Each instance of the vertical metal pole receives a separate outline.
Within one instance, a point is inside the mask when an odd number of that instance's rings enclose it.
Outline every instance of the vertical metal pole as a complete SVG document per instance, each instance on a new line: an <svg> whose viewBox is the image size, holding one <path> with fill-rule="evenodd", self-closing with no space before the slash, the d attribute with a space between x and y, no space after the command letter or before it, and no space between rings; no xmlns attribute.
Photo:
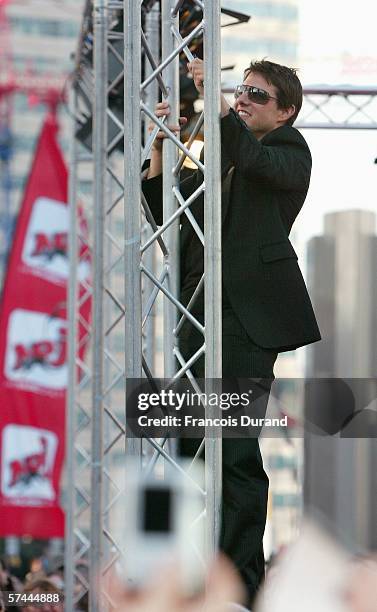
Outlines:
<svg viewBox="0 0 377 612"><path fill-rule="evenodd" d="M124 34L125 38L124 59L124 162L125 166L124 177L125 211L125 332L126 336L125 369L126 378L140 378L142 369L141 288L140 259L141 229L140 185L141 139L140 94L141 70L141 18L140 3L133 0L124 0ZM128 454L141 455L141 441L136 439L127 439Z"/></svg>
<svg viewBox="0 0 377 612"><path fill-rule="evenodd" d="M172 216L177 205L173 191L173 187L179 186L179 177L174 176L172 171L178 160L178 153L177 148L171 140L166 139L163 144L163 181L164 221ZM172 331L176 328L177 312L176 308L170 300L164 298L164 378L171 378L176 370L174 351L175 338ZM167 262L168 268L167 284L170 291L177 297L179 281L178 275L179 267L179 222L177 219L164 234L169 253ZM164 71L164 76L169 92L168 99L171 113L169 117L169 123L176 126L179 116L179 57L177 56L174 61L170 62ZM172 25L179 29L179 16L172 18L172 10L175 4L175 0L167 0L162 3L162 57L167 57L173 52L176 45L171 29Z"/></svg>
<svg viewBox="0 0 377 612"><path fill-rule="evenodd" d="M204 3L204 51L205 73L204 92L205 168L204 221L205 247L204 265L205 275L205 371L207 380L221 379L222 375L222 291L221 268L221 203L220 136L220 93L221 89L220 70L221 45L220 40L220 0L212 0ZM221 437L214 437L206 432L206 481L207 553L210 557L217 549L220 526L222 446Z"/></svg>
<svg viewBox="0 0 377 612"><path fill-rule="evenodd" d="M75 410L75 392L77 372L76 367L77 333L77 320L75 315L77 303L77 193L77 173L78 169L77 150L77 142L75 138L75 122L77 99L76 91L71 88L69 104L71 111L72 123L70 147L69 195L69 270L68 293L68 380L66 410L66 483L67 481L65 512L65 556L64 569L65 601L66 611L74 610L74 574L75 536L74 532L75 526L75 435L76 431Z"/></svg>
<svg viewBox="0 0 377 612"><path fill-rule="evenodd" d="M160 12L159 7L156 2L148 12L145 17L145 34L151 51L157 63L160 61ZM143 345L143 351L147 362L151 370L154 371L154 357L156 328L155 313L152 311L144 325L143 336L144 340ZM149 108L154 109L158 100L159 90L157 81L155 78L146 90L145 102ZM155 246L147 250L144 256L144 260L147 267L155 273L156 265L156 250ZM148 278L143 278L143 289L146 302L153 289L153 285ZM152 66L146 58L145 63L145 77L152 73ZM145 223L143 229L147 237L153 233L149 223ZM146 119L144 129L144 141L145 143L149 135L148 128L149 122Z"/></svg>
<svg viewBox="0 0 377 612"><path fill-rule="evenodd" d="M112 292L113 288L113 278L111 272L107 272L105 278L105 271L109 262L111 261L111 240L105 240L104 249L104 282L102 290L104 295L103 314L104 336L104 355L112 353L113 347L113 336L107 333L111 319L111 309L109 300L106 297L106 291ZM111 485L109 477L105 477L103 480L102 502L105 509L109 507L111 496ZM105 450L108 446L111 436L110 419L105 418L103 424L102 444ZM106 170L105 175L105 202L110 204L113 200L112 195L112 183L108 172ZM109 359L104 358L103 381L104 381L103 388L107 389L111 379L111 371ZM111 453L104 452L102 467L107 474L111 474ZM112 235L113 227L112 228L113 215L108 215L104 220L105 227L104 234L108 235ZM102 528L108 532L109 527L109 513L105 511L102 518ZM108 391L106 395L103 399L105 404L112 406L112 391ZM107 160L107 165L110 169L113 163L109 157ZM106 552L103 551L104 556L103 563L107 562ZM104 215L106 214L104 209Z"/></svg>
<svg viewBox="0 0 377 612"><path fill-rule="evenodd" d="M106 151L107 143L107 29L107 0L95 0L93 18L94 26L94 58L95 92L93 126L94 174L94 268L93 291L93 358L92 417L92 453L91 476L91 524L90 535L91 539L89 569L90 573L90 584L89 599L91 612L99 612L100 608L98 582L100 574L102 557L102 525L103 429L103 330L104 325L103 300L104 242L104 207L106 195L105 183L107 155Z"/></svg>
<svg viewBox="0 0 377 612"><path fill-rule="evenodd" d="M157 64L160 62L160 38L159 34L160 30L160 11L158 5L154 4L145 16L145 35L150 49ZM155 78L146 89L146 98L145 103L153 110L158 100L159 92L158 82ZM151 74L153 69L149 61L146 58L145 65L145 78ZM148 128L148 123L146 120L145 129L145 141L149 135Z"/></svg>

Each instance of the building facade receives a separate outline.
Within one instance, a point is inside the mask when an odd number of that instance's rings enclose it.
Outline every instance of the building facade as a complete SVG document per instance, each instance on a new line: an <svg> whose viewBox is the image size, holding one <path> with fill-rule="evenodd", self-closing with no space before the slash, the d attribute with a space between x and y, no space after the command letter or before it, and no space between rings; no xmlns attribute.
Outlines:
<svg viewBox="0 0 377 612"><path fill-rule="evenodd" d="M23 76L31 77L43 82L64 82L74 67L73 57L76 47L82 15L83 0L63 0L59 2L50 2L46 0L28 0L21 2L16 1L7 3L6 16L10 27L9 52L11 59L7 69L14 72L18 81ZM11 157L9 167L9 178L7 188L9 203L9 219L10 231L13 225L20 205L24 187L29 171L34 149L47 108L39 102L37 98L17 92L13 97L11 123L9 127L11 132ZM70 122L67 106L62 104L59 111L60 135L60 143L67 157L69 144ZM6 227L1 223L2 234L0 242L0 279L2 278L6 252ZM0 213L8 215L8 211L4 211L5 201L0 202ZM4 190L1 199L5 200Z"/></svg>
<svg viewBox="0 0 377 612"><path fill-rule="evenodd" d="M375 231L376 214L361 210L348 210L325 215L324 235L312 238L309 244L309 262L308 273L309 287L323 339L310 347L306 374L313 379L319 390L314 404L305 403L308 426L316 425L305 435L305 481L304 498L306 510L323 519L334 533L354 550L373 549L377 546L376 511L376 479L377 455L375 439L377 433L375 413L377 392L375 377L377 369L376 346L377 311L377 237Z"/></svg>

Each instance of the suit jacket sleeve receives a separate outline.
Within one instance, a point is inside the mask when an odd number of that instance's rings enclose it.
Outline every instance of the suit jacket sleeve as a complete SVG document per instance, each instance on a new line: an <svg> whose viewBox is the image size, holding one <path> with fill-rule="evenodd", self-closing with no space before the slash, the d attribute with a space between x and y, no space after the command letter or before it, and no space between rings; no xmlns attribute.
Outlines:
<svg viewBox="0 0 377 612"><path fill-rule="evenodd" d="M150 208L157 225L162 225L163 221L163 200L162 196L163 184L163 177L162 174L150 179L142 179L142 190L145 197ZM180 191L185 200L187 199L199 185L202 174L196 171L192 176L187 178L180 182ZM149 167L149 159L143 166L142 171Z"/></svg>
<svg viewBox="0 0 377 612"><path fill-rule="evenodd" d="M256 178L267 180L271 186L284 190L290 190L307 191L309 185L311 169L311 157L308 145L300 133L296 129L289 126L283 126L269 133L260 141L256 139L252 132L234 110L230 109L230 113L221 119L221 130L222 146L235 168L246 178L252 180Z"/></svg>
<svg viewBox="0 0 377 612"><path fill-rule="evenodd" d="M162 225L163 221L162 189L162 174L157 176L150 179L143 178L141 186L143 194L148 204L155 221L157 225ZM142 171L146 170L149 166L150 161L148 159L143 166Z"/></svg>

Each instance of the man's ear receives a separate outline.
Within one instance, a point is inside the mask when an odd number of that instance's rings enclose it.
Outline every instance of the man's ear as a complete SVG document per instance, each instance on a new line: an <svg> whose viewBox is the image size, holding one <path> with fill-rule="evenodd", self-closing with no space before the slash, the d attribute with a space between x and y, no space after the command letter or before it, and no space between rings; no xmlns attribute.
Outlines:
<svg viewBox="0 0 377 612"><path fill-rule="evenodd" d="M296 109L295 105L292 105L287 108L283 109L279 109L280 119L281 121L285 123L295 114L296 110Z"/></svg>

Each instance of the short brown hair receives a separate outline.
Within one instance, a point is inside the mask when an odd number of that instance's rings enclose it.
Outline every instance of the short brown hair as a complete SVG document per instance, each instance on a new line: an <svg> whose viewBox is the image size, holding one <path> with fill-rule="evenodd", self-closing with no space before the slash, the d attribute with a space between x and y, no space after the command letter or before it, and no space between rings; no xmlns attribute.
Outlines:
<svg viewBox="0 0 377 612"><path fill-rule="evenodd" d="M277 99L278 107L282 109L286 109L293 105L295 106L295 112L285 123L292 126L298 115L302 105L303 93L301 83L296 73L296 69L287 67L264 59L260 61L251 61L250 65L244 72L244 79L251 73L257 73L263 76L267 82L275 87L277 91Z"/></svg>

